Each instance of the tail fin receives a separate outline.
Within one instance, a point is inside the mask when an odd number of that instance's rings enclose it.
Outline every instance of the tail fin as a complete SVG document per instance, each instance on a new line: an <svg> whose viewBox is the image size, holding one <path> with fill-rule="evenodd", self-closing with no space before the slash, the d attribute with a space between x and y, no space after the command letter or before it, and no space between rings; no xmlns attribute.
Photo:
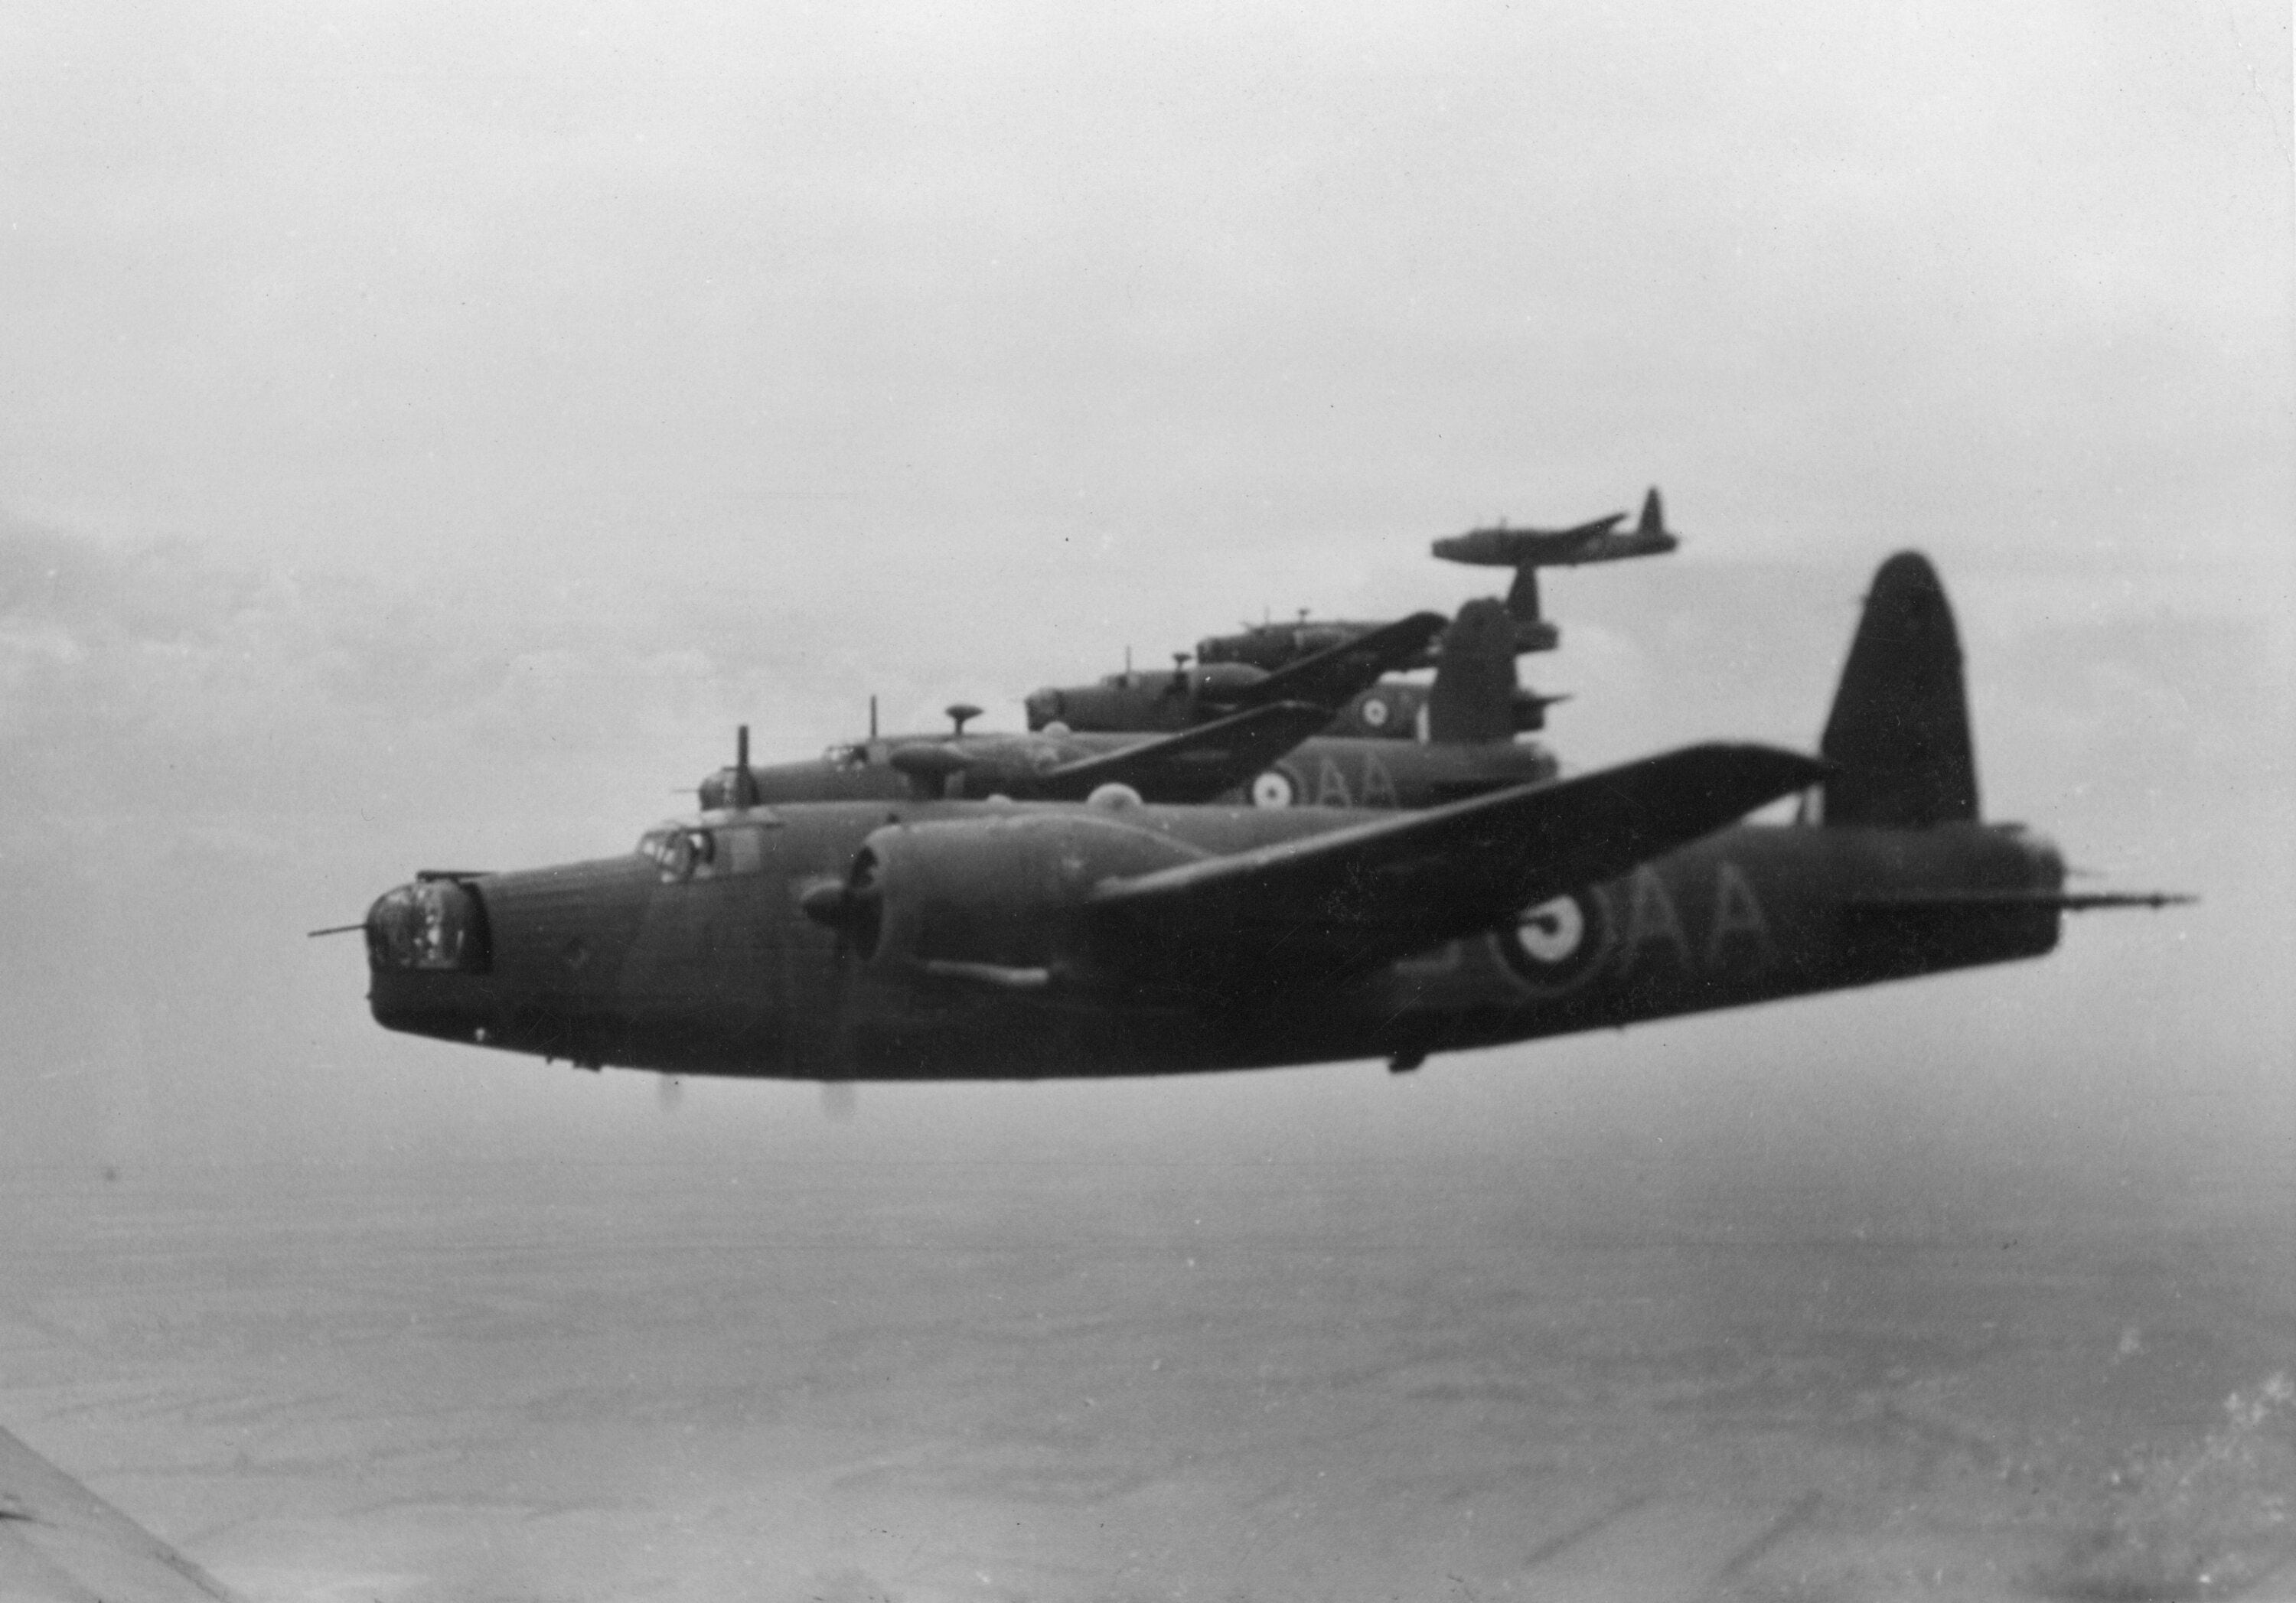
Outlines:
<svg viewBox="0 0 2296 1603"><path fill-rule="evenodd" d="M1956 623L1936 573L1925 556L1908 551L1890 557L1874 577L1822 739L1821 753L1835 768L1823 786L1823 822L1829 824L1903 828L1976 820L1979 814L1976 775Z"/></svg>
<svg viewBox="0 0 2296 1603"><path fill-rule="evenodd" d="M1505 602L1505 610L1512 618L1527 623L1540 622L1540 600L1537 565L1527 563L1518 567Z"/></svg>
<svg viewBox="0 0 2296 1603"><path fill-rule="evenodd" d="M1648 491L1636 531L1643 535L1666 534L1662 503L1657 487L1653 486Z"/></svg>
<svg viewBox="0 0 2296 1603"><path fill-rule="evenodd" d="M1466 601L1444 634L1428 708L1428 740L1434 744L1472 743L1512 740L1515 732L1515 626L1509 605L1487 598Z"/></svg>

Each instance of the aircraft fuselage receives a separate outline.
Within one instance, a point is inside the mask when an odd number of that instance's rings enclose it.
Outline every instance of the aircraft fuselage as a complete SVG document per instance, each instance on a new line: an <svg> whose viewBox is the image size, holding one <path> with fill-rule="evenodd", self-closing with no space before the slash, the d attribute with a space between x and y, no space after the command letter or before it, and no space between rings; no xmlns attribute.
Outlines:
<svg viewBox="0 0 2296 1603"><path fill-rule="evenodd" d="M1233 796L1234 802L1265 807L1303 806L1371 808L1416 808L1554 777L1559 766L1549 750L1532 742L1433 743L1381 738L1314 737L1274 761ZM918 789L891 759L904 745L942 745L948 736L891 736L844 745L811 762L753 766L753 796L767 806L798 804L916 801ZM964 737L965 743L1037 742L1048 759L1069 760L1125 749L1142 737L1100 734L1019 737L982 733ZM734 796L731 767L703 781L698 793L704 808L724 807Z"/></svg>
<svg viewBox="0 0 2296 1603"><path fill-rule="evenodd" d="M1201 1006L1062 969L1057 914L1021 910L1020 924L994 938L1052 943L1052 982L1010 987L989 964L929 964L892 950L859 961L841 934L807 914L806 897L838 882L872 833L892 825L988 814L995 803L770 808L709 815L625 856L537 871L432 880L388 895L367 921L373 1016L386 1027L558 1059L699 1075L839 1080L988 1079L1169 1074L1381 1057L1400 1060L2044 954L2057 943L2062 863L2051 846L2014 826L1948 825L1907 830L1745 824L1723 830L1618 879L1527 911L1513 926L1442 945L1357 977ZM1136 808L1059 871L1088 879L1103 848L1161 862L1236 851L1347 825L1365 814L1332 809Z"/></svg>

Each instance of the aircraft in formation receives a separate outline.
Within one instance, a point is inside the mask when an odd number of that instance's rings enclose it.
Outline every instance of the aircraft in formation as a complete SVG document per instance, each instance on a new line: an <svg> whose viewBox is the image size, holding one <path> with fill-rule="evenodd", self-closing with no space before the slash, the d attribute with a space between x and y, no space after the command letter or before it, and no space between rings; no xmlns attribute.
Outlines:
<svg viewBox="0 0 2296 1603"><path fill-rule="evenodd" d="M1276 697L1154 740L977 735L923 736L879 740L862 765L898 778L891 790L814 792L821 765L736 766L705 781L703 813L651 830L629 855L504 874L431 871L380 897L364 919L373 1017L386 1027L600 1067L832 1081L1139 1075L1382 1057L1407 1070L1429 1055L2030 957L2053 950L2065 912L2186 901L2157 894L2069 892L2057 849L2021 826L1981 820L1956 629L1927 560L1907 552L1883 563L1867 596L1815 759L1757 745L1697 745L1568 780L1552 773L1432 806L1185 805L1234 791L1258 765L1317 746L1331 705ZM4 1430L0 1432L0 1597L230 1600L231 1591ZM1438 657L1438 708L1464 695L1488 721L1513 683L1512 620L1496 602L1469 602ZM1741 822L1765 802L1800 793L1792 822Z"/></svg>
<svg viewBox="0 0 2296 1603"><path fill-rule="evenodd" d="M1434 543L1434 554L1465 562L1511 566L1516 576L1504 603L1513 655L1553 650L1560 643L1560 629L1542 615L1538 574L1540 568L1662 554L1678 548L1679 538L1666 528L1659 491L1652 487L1635 530L1617 532L1623 512L1564 530L1511 529L1503 525ZM1185 654L1177 654L1173 673L1143 675L1128 668L1090 685L1045 687L1028 698L1026 707L1031 730L1061 724L1071 730L1133 731L1180 727L1173 704L1190 682ZM1392 627L1386 623L1311 618L1304 612L1292 623L1249 626L1237 634L1204 637L1195 645L1196 675L1215 676L1241 666L1272 673ZM1424 740L1428 687L1402 679L1382 678L1341 706L1327 733L1396 740ZM1513 731L1529 733L1545 728L1545 709L1561 699L1515 691ZM1447 631L1390 666L1393 673L1433 667L1454 640L1454 631Z"/></svg>
<svg viewBox="0 0 2296 1603"><path fill-rule="evenodd" d="M1272 672L1238 662L1187 667L1187 653L1176 653L1174 669L1115 673L1092 685L1035 691L1024 701L1029 729L1121 732L1177 731L1193 727L1242 709L1283 700L1320 702L1335 707L1373 686L1390 669L1415 659L1446 630L1439 613L1421 612L1332 644Z"/></svg>
<svg viewBox="0 0 2296 1603"><path fill-rule="evenodd" d="M1496 601L1469 601L1444 632L1445 646L1431 688L1413 687L1425 708L1423 740L1408 743L1322 733L1334 720L1332 705L1280 700L1166 735L1072 732L1057 724L1029 733L967 732L977 707L952 706L950 732L883 736L839 743L813 761L751 767L743 732L734 765L704 779L697 791L701 808L842 801L937 800L1000 796L1015 801L1084 800L1102 784L1124 783L1148 802L1418 808L1555 776L1559 765L1546 748L1514 739L1519 696L1508 618Z"/></svg>
<svg viewBox="0 0 2296 1603"><path fill-rule="evenodd" d="M512 872L427 871L379 898L364 920L373 1017L387 1028L602 1067L836 1081L1139 1075L1379 1058L1404 1071L1430 1055L2037 956L2054 947L2064 912L2173 898L2069 891L2057 849L2020 825L1981 821L1956 626L1931 564L1910 552L1890 559L1874 580L1816 758L1759 745L1700 744L1568 779L1546 777L1419 809L1155 803L1104 768L1081 802L1074 765L1129 759L1144 773L1207 751L1206 770L1231 779L1320 707L1279 669L1255 704L1216 703L1179 727L1204 746L1138 741L1109 753L1054 745L1050 771L1070 770L1062 799L976 798L966 735L885 748L900 795L774 802L746 759L719 780L721 806L647 831L633 852L590 862ZM1742 822L1767 802L1801 795L1793 822Z"/></svg>
<svg viewBox="0 0 2296 1603"><path fill-rule="evenodd" d="M1647 492L1638 521L1632 530L1618 529L1628 515L1622 511L1564 529L1514 528L1502 523L1433 541L1431 550L1437 558L1464 564L1512 567L1520 572L1552 566L1574 566L1669 553L1679 547L1679 536L1666 528L1660 492L1654 486Z"/></svg>

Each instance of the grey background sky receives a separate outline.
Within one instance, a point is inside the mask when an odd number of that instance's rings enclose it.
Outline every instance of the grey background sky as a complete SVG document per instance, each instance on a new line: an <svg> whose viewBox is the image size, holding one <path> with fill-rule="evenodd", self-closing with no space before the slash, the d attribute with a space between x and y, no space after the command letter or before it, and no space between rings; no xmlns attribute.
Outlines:
<svg viewBox="0 0 2296 1603"><path fill-rule="evenodd" d="M2290 1135L2292 559L2296 491L2286 8L1762 4L1722 12L994 7L212 6L92 4L0 14L0 1019L12 1087L0 1155L94 1162L566 1149L603 1156L713 1140L832 1149L1076 1140L1112 1126L1191 1142L1510 1141L1563 1108L1578 1137L1628 1142L1653 1107L1779 1127L1782 1151L1826 1148L1825 1106L1937 1141L2010 1123L2038 1142ZM1021 692L1165 651L1268 607L1378 615L1476 594L1488 578L1425 560L1425 540L1492 516L1564 521L1627 506L1655 478L1692 543L1676 559L1552 582L1567 649L1525 665L1568 703L1552 732L1578 765L1710 734L1812 741L1871 564L1909 544L1939 559L1967 633L1988 806L2053 830L2076 861L2208 896L2192 912L2080 922L2044 965L1448 1062L1406 1090L1369 1067L1185 1085L865 1092L860 1118L826 1124L800 1088L701 1086L664 1119L648 1085L385 1037L366 1020L355 948L300 940L422 864L513 865L619 849L727 750L738 718L776 756L852 731L872 691L906 724L962 694L1016 724Z"/></svg>

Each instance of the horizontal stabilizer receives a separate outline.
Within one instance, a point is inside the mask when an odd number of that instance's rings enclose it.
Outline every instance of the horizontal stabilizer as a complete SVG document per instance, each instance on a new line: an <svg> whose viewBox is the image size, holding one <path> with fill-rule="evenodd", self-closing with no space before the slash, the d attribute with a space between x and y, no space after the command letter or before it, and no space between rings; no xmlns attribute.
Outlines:
<svg viewBox="0 0 2296 1603"><path fill-rule="evenodd" d="M1529 904L1616 875L1728 824L1762 805L1819 781L1824 765L1797 754L1756 745L1694 746L1570 780L1510 789L1464 802L1103 883L1094 891L1083 912L1106 971L1226 1001L1302 984L1329 985L1450 939L1489 928Z"/></svg>
<svg viewBox="0 0 2296 1603"><path fill-rule="evenodd" d="M1233 706L1263 706L1280 701L1309 702L1334 709L1371 686L1385 672L1404 667L1422 655L1447 625L1441 614L1423 610L1303 658L1225 698Z"/></svg>

